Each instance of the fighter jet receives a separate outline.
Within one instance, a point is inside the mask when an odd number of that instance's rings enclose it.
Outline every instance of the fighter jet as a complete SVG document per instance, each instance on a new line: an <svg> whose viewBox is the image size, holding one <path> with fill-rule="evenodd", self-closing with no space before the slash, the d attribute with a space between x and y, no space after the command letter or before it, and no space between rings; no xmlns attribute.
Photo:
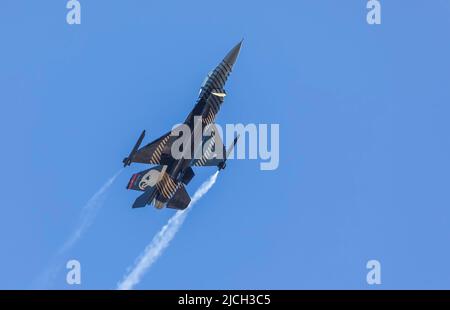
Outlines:
<svg viewBox="0 0 450 310"><path fill-rule="evenodd" d="M226 95L224 88L226 81L232 70L238 56L242 44L242 40L230 51L214 70L209 73L201 86L196 104L182 125L184 131L173 129L152 142L139 149L145 135L144 129L128 157L123 160L124 168L132 163L139 163L155 165L151 168L132 175L127 185L127 189L144 192L135 201L132 208L140 208L152 203L158 210L166 207L174 209L183 210L187 208L191 199L185 187L195 175L192 167L196 166L200 167L215 166L220 170L225 168L227 158L235 145L239 137L235 138L231 146L226 150L214 122ZM173 147L176 141L184 143L177 149L182 156L173 154ZM204 135L207 127L210 135Z"/></svg>

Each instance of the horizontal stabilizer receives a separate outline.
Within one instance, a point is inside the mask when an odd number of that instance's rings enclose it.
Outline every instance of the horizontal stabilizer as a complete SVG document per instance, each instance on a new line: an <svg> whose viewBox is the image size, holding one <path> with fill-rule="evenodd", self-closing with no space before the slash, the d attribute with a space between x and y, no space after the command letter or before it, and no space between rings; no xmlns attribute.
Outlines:
<svg viewBox="0 0 450 310"><path fill-rule="evenodd" d="M175 193L169 201L168 200L167 207L170 208L179 210L183 210L186 209L189 205L191 201L191 199L186 191L185 187L181 184Z"/></svg>
<svg viewBox="0 0 450 310"><path fill-rule="evenodd" d="M132 208L140 208L144 207L148 204L150 204L153 199L153 196L155 192L156 187L149 187L144 193L137 198L133 204Z"/></svg>

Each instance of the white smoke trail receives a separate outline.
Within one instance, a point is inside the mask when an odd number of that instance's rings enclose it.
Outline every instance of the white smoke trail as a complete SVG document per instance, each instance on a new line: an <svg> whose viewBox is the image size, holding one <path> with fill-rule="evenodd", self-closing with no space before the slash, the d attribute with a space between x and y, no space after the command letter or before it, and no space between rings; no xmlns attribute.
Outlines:
<svg viewBox="0 0 450 310"><path fill-rule="evenodd" d="M124 169L121 169L106 182L88 201L82 209L79 222L76 229L66 241L57 254L62 254L72 247L81 237L86 230L91 226L96 216L103 205L106 198L106 193L109 188Z"/></svg>
<svg viewBox="0 0 450 310"><path fill-rule="evenodd" d="M38 277L33 286L40 288L48 286L54 279L63 265L58 262L65 253L81 238L84 233L92 224L96 216L103 205L107 195L107 191L123 170L121 169L109 179L102 186L88 201L82 208L78 224L76 228L50 262L49 267Z"/></svg>
<svg viewBox="0 0 450 310"><path fill-rule="evenodd" d="M168 222L153 238L149 245L147 245L144 251L137 259L131 270L127 272L122 281L117 284L117 289L122 290L126 290L133 289L134 286L139 283L142 277L164 251L172 240L183 223L188 213L196 202L205 195L217 180L218 171L201 185L194 195L188 208L182 211L178 211L170 218Z"/></svg>

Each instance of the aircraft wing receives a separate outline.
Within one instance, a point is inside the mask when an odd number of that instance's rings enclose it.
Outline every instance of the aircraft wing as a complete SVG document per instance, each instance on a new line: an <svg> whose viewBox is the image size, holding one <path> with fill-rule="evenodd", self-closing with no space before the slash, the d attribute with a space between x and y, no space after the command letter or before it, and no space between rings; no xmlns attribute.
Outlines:
<svg viewBox="0 0 450 310"><path fill-rule="evenodd" d="M139 149L131 160L132 162L150 164L165 165L165 159L167 159L167 156L170 156L170 150L173 143L178 137L176 136L172 136L171 131L143 147Z"/></svg>

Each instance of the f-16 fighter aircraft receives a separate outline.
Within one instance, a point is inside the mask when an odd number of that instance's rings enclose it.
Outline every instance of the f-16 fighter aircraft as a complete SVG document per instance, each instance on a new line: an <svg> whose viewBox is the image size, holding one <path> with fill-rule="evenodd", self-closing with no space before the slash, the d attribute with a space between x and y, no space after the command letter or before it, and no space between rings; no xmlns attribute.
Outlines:
<svg viewBox="0 0 450 310"><path fill-rule="evenodd" d="M241 46L242 40L228 53L220 64L212 71L207 76L201 87L197 102L183 124L143 147L139 148L145 136L145 130L143 131L131 152L123 161L125 167L134 162L157 165L151 168L132 175L127 187L129 189L143 192L135 201L132 207L137 208L144 207L149 204L153 204L158 209L165 207L181 210L187 208L191 200L185 188L194 176L193 166L216 166L220 170L225 168L227 158L237 141L238 137L234 139L233 144L226 150L214 122L216 116L226 95L224 88L227 79L237 59ZM209 135L204 134L208 131Z"/></svg>

